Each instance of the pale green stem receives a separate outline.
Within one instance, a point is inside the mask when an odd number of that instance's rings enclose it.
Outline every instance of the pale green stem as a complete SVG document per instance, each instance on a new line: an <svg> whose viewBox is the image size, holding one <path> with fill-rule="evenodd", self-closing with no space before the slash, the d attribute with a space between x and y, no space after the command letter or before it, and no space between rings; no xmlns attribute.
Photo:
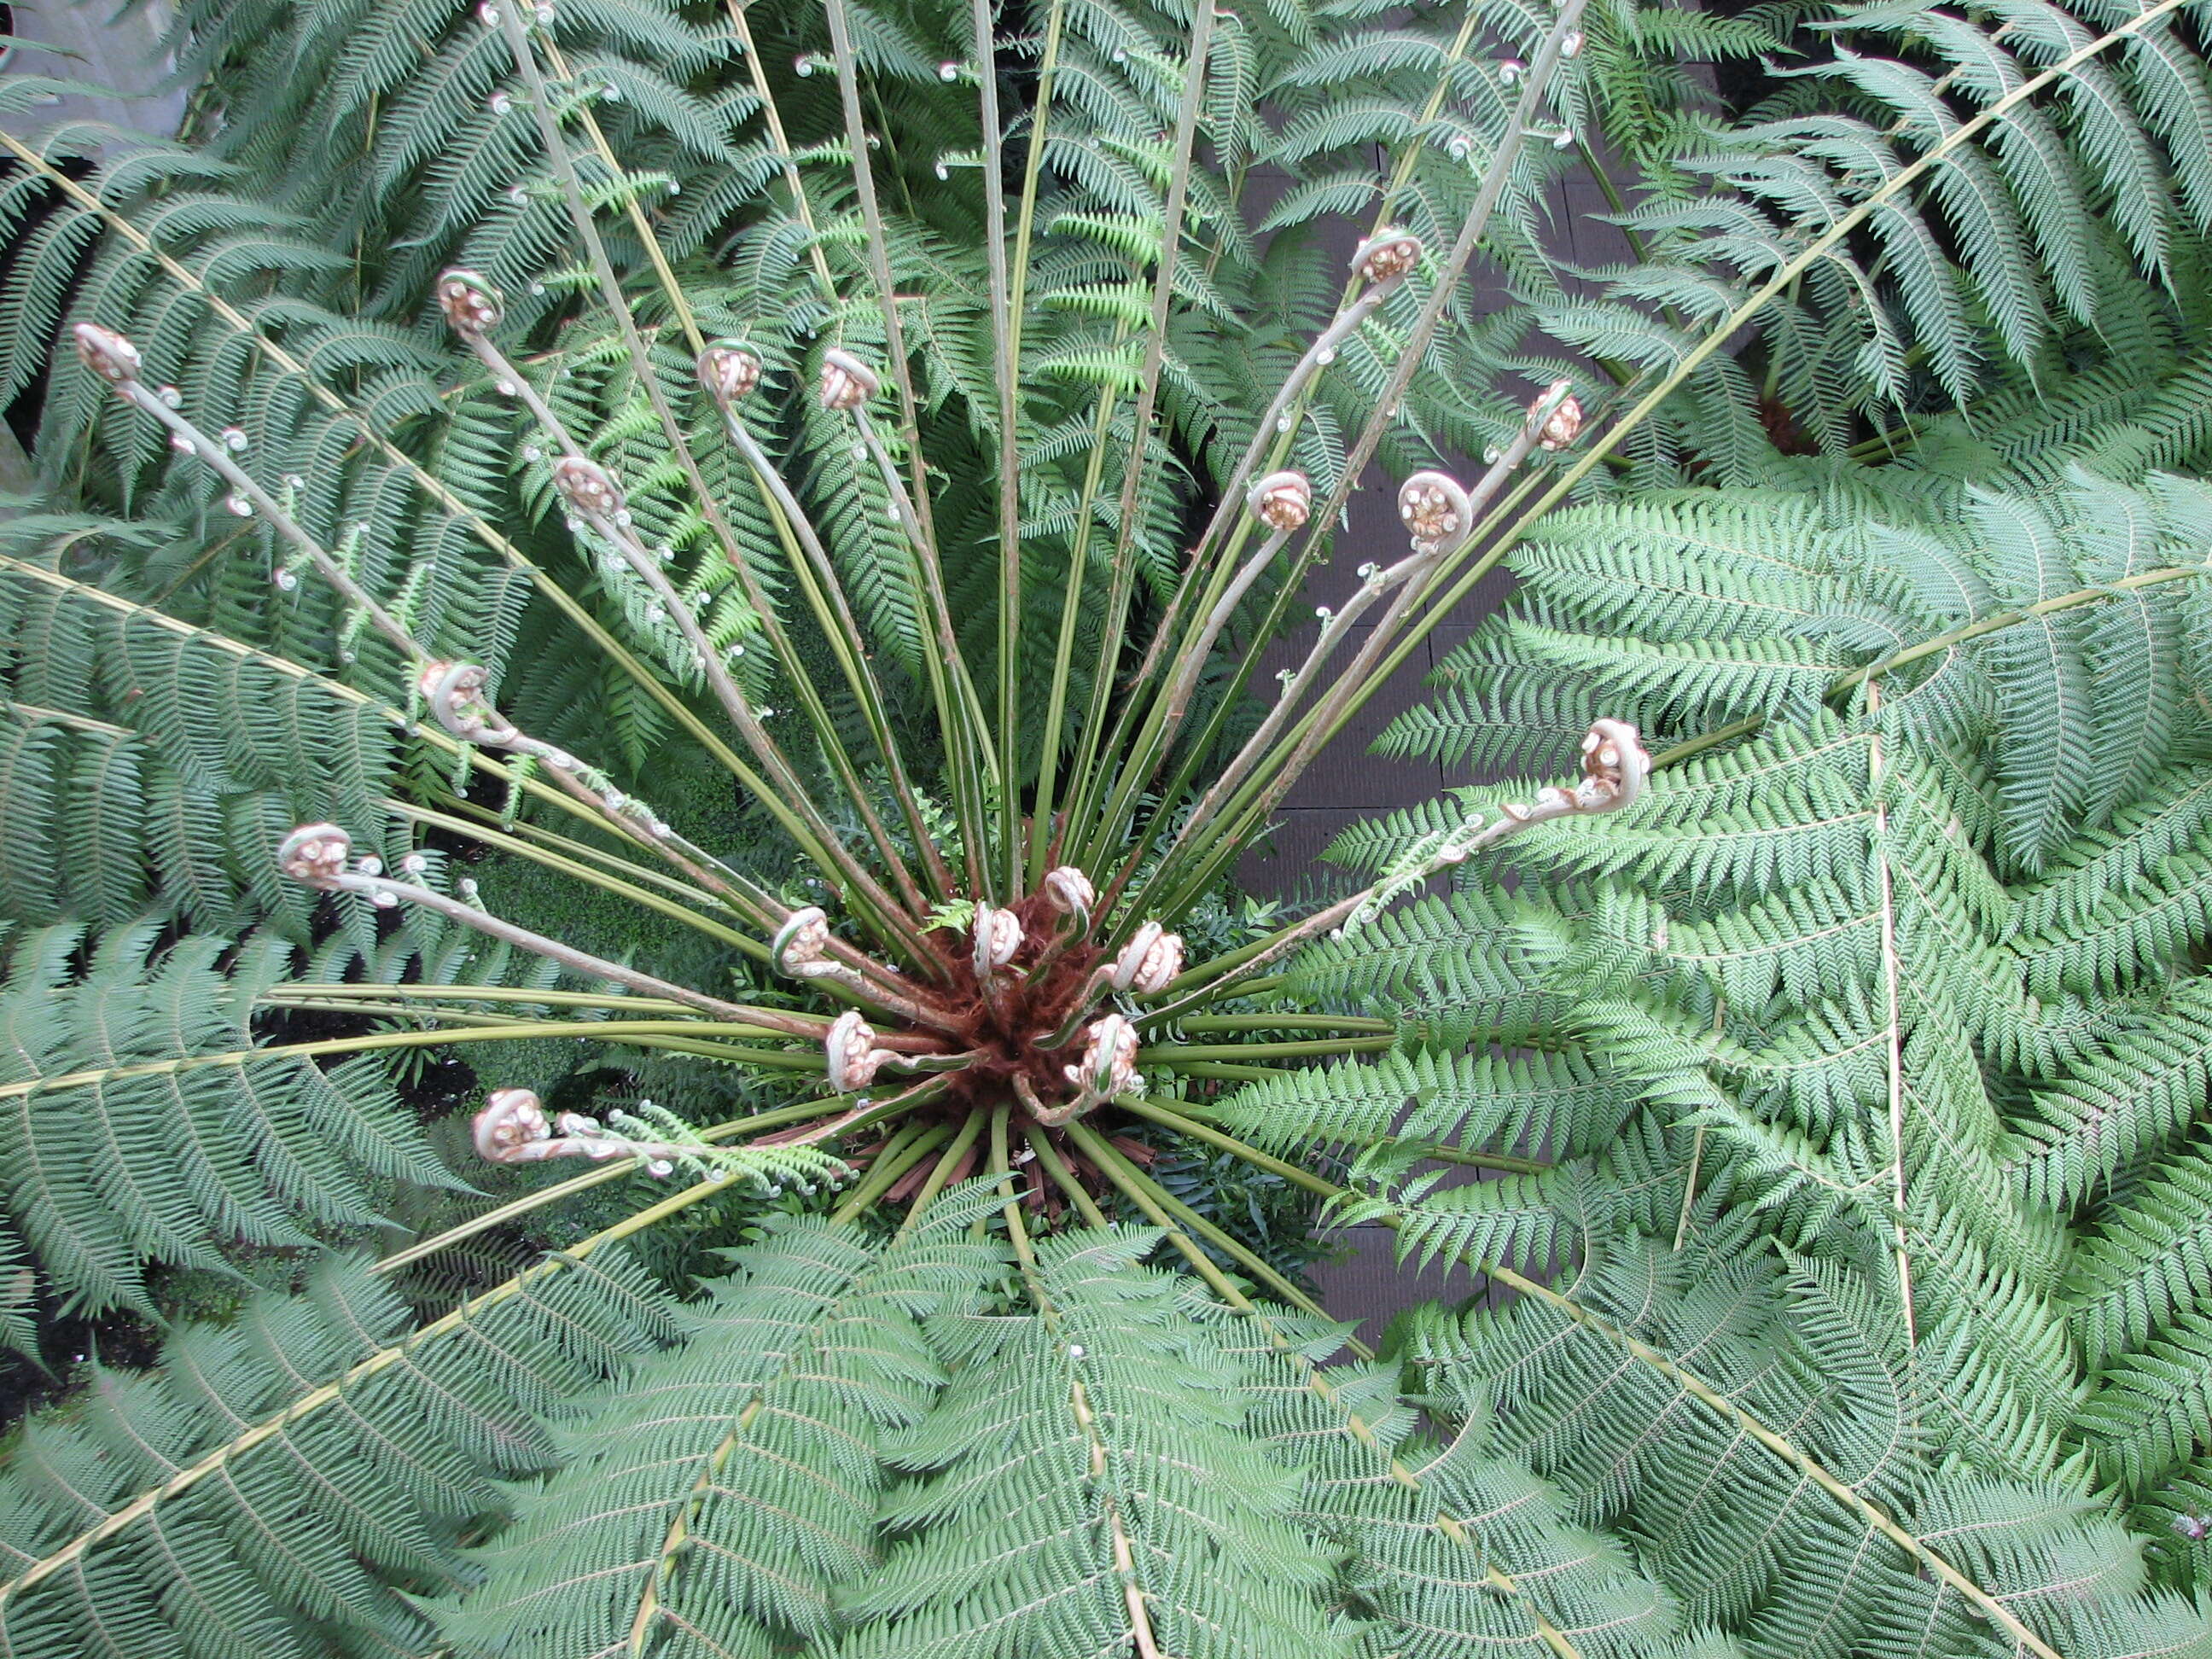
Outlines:
<svg viewBox="0 0 2212 1659"><path fill-rule="evenodd" d="M1100 390L1091 448L1076 504L1077 521L1062 591L1060 623L1040 749L1029 872L1030 884L1034 887L1042 878L1049 853L1055 846L1073 846L1070 835L1056 832L1054 821L1059 757L1090 545L1096 520L1095 507L1117 392L1110 385ZM1075 792L1071 792L1068 829L1073 831L1078 793L1086 781L1075 773Z"/></svg>
<svg viewBox="0 0 2212 1659"><path fill-rule="evenodd" d="M971 10L978 78L986 228L985 246L1000 422L999 510L1000 583L998 653L999 774L1002 781L1000 807L1007 895L1020 892L1023 852L1020 832L1019 647L1023 577L1019 520L1019 449L1017 364L1006 247L1003 144L997 93L993 0L973 0Z"/></svg>
<svg viewBox="0 0 2212 1659"><path fill-rule="evenodd" d="M1316 1316L1327 1317L1324 1309L1250 1249L1189 1207L1143 1171L1103 1136L1079 1123L1071 1126L1070 1134L1115 1185L1169 1232L1171 1239L1180 1241L1180 1230L1188 1230L1228 1255L1280 1299ZM1374 1351L1355 1339L1346 1338L1346 1345L1362 1358L1374 1358ZM1239 1291L1224 1299L1249 1309L1252 1305ZM1194 1264L1204 1254L1177 1245Z"/></svg>

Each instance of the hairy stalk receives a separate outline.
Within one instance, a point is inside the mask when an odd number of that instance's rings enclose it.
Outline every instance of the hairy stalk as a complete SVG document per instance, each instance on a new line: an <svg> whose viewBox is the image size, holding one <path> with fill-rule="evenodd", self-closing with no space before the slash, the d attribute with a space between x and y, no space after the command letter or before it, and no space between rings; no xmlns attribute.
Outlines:
<svg viewBox="0 0 2212 1659"><path fill-rule="evenodd" d="M571 509L617 550L678 626L722 710L767 774L766 780L749 768L737 769L738 779L823 869L839 872L859 900L854 910L880 937L896 943L918 963L932 960L895 899L854 858L817 809L796 769L728 672L726 662L655 557L634 535L612 476L598 468L526 377L477 328L460 330L466 343L522 401L547 437L583 468L573 483L556 473ZM910 908L921 908L918 894L879 821L800 660L733 539L725 551L747 589L748 599L776 646L787 678L812 715L817 736ZM706 499L705 483L690 461L696 489Z"/></svg>
<svg viewBox="0 0 2212 1659"><path fill-rule="evenodd" d="M1571 789L1549 786L1538 791L1531 803L1501 802L1486 823L1480 811L1470 814L1456 829L1425 838L1375 883L1296 923L1182 972L1162 988L1160 994L1174 1000L1150 1009L1141 1018L1146 1024L1171 1018L1206 1000L1205 987L1229 976L1253 974L1329 930L1357 926L1431 877L1536 825L1572 816L1615 811L1632 803L1643 792L1650 764L1632 729L1618 721L1599 720L1583 741L1583 780Z"/></svg>
<svg viewBox="0 0 2212 1659"><path fill-rule="evenodd" d="M1547 91L1568 38L1577 35L1585 0L1565 0L1532 63L1510 128L1503 136L1453 246L1440 261L1434 288L1405 340L1383 391L1346 457L1344 468L1323 503L1309 518L1306 541L1285 576L1261 635L1268 638L1324 547L1332 540L1338 520L1415 375L1514 171L1528 126ZM1092 846L1113 845L1135 793L1127 779L1149 776L1162 757L1156 741L1152 746L1140 745L1127 760L1119 808L1110 804L1100 817ZM1391 670L1386 668L1373 682L1378 685Z"/></svg>
<svg viewBox="0 0 2212 1659"><path fill-rule="evenodd" d="M944 659L921 653L947 749L972 893L980 897L995 893L995 867L983 854L990 815L984 809L987 775L994 754L974 686L959 646L944 586L921 436L920 414L889 256L889 240L879 206L859 98L858 75L843 0L826 0L825 5L858 203L866 233L867 263L878 291L884 330L886 358L897 395L901 437L910 471L912 532L920 586L929 609L932 631Z"/></svg>
<svg viewBox="0 0 2212 1659"><path fill-rule="evenodd" d="M412 484L513 569L520 571L620 671L720 760L734 759L724 744L688 705L620 642L572 595L513 542L387 436L376 419L334 392L301 362L185 266L162 250L131 221L12 135L0 130L0 146L82 210L97 215L105 225L208 307L210 313L307 391L325 410L349 422L368 449L406 474Z"/></svg>
<svg viewBox="0 0 2212 1659"><path fill-rule="evenodd" d="M33 580L134 622L138 622L258 665L291 679L313 684L336 700L374 711L398 729L453 757L473 753L471 749L437 728L418 725L396 707L381 704L353 687L328 678L288 659L243 643L49 569L0 553L0 569ZM534 780L525 779L520 787L538 799L580 816L587 811L570 797ZM505 767L477 753L474 763L509 782L516 781ZM747 937L732 940L738 948L764 957L765 947ZM604 811L592 811L587 817L601 828L605 827ZM641 876L652 874L625 866Z"/></svg>
<svg viewBox="0 0 2212 1659"><path fill-rule="evenodd" d="M614 1158L583 1173L544 1187L379 1258L370 1267L377 1274L389 1274L494 1228L559 1202L579 1193L635 1172L644 1162L640 1157ZM838 1097L809 1101L708 1127L698 1132L701 1139L713 1144L811 1118L840 1103Z"/></svg>

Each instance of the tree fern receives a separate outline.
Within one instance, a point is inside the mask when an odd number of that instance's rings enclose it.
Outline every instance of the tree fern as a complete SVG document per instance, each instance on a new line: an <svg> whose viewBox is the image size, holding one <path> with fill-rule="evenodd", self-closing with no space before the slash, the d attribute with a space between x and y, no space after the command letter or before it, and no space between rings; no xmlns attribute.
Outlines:
<svg viewBox="0 0 2212 1659"><path fill-rule="evenodd" d="M2203 368L2195 361L2199 59L2172 14L1833 16L1826 55L1748 122L1701 108L1677 52L1740 58L1800 41L1776 20L1668 20L1630 9L1126 8L534 8L375 3L186 9L174 44L200 87L186 142L118 149L82 127L8 143L22 251L0 277L0 385L44 379L39 513L9 522L0 586L4 951L0 1328L20 1341L35 1298L170 1321L160 1368L90 1372L9 1455L0 1628L29 1652L412 1652L1258 1654L2197 1651L2206 1645L2184 1497L2201 1484L2202 825ZM1515 558L1516 608L1446 659L1459 694L1389 744L1518 769L1345 835L1350 891L1285 913L1228 901L1223 883L1316 756L1487 570ZM1303 1205L1490 1278L1504 1305L1426 1309L1380 1360L1320 1316L1279 1234ZM1540 204L1600 131L1637 167L1638 269L1571 295ZM1279 684L1254 684L1375 463L1395 471L1407 552L1366 564ZM482 1099L404 1112L389 1060L465 1055ZM179 1283L225 1285L231 1310L182 1320ZM1322 257L1328 215L1358 222L1349 273ZM1479 257L1523 297L1478 317ZM1836 456L1791 460L1785 413ZM1528 322L1592 361L1551 364Z"/></svg>

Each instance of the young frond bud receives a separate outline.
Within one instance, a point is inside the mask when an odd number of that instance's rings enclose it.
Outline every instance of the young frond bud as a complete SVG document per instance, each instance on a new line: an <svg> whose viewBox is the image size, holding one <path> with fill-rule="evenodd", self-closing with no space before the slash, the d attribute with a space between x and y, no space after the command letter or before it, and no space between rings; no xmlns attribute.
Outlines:
<svg viewBox="0 0 2212 1659"><path fill-rule="evenodd" d="M881 384L878 375L857 358L842 349L832 348L824 352L820 375L820 398L823 407L830 410L844 411L857 410L875 396Z"/></svg>
<svg viewBox="0 0 2212 1659"><path fill-rule="evenodd" d="M113 386L138 380L143 365L140 352L126 337L92 323L77 323L72 329L77 356L85 368Z"/></svg>
<svg viewBox="0 0 2212 1659"><path fill-rule="evenodd" d="M726 404L743 398L757 388L763 374L763 362L752 349L738 340L726 338L712 341L698 356L697 373L700 384L717 403Z"/></svg>
<svg viewBox="0 0 2212 1659"><path fill-rule="evenodd" d="M848 1010L837 1018L824 1037L828 1085L835 1093L849 1093L869 1086L882 1064L891 1056L889 1052L876 1048L877 1033L857 1010Z"/></svg>
<svg viewBox="0 0 2212 1659"><path fill-rule="evenodd" d="M988 979L991 975L1010 964L1024 941L1024 929L1013 911L980 902L975 908L973 925L973 967L979 981Z"/></svg>
<svg viewBox="0 0 2212 1659"><path fill-rule="evenodd" d="M1387 229L1362 241L1356 248L1352 261L1352 270L1364 280L1379 284L1399 282L1419 264L1424 248L1419 238L1399 230Z"/></svg>
<svg viewBox="0 0 2212 1659"><path fill-rule="evenodd" d="M623 496L611 473L597 463L581 456L563 456L552 462L551 471L556 488L574 510L584 517L612 519L623 509Z"/></svg>
<svg viewBox="0 0 2212 1659"><path fill-rule="evenodd" d="M449 325L464 338L484 336L503 319L503 300L498 290L477 272L463 268L452 268L440 274L435 289L439 306Z"/></svg>
<svg viewBox="0 0 2212 1659"><path fill-rule="evenodd" d="M1088 1026L1086 1045L1081 1063L1063 1067L1064 1076L1086 1096L1105 1100L1142 1088L1142 1079L1134 1067L1139 1037L1134 1025L1121 1013L1110 1013Z"/></svg>
<svg viewBox="0 0 2212 1659"><path fill-rule="evenodd" d="M1455 479L1440 471L1425 471L1408 477L1399 491L1398 504L1401 520L1417 547L1433 547L1464 532L1471 518L1471 504L1465 490Z"/></svg>
<svg viewBox="0 0 2212 1659"><path fill-rule="evenodd" d="M350 838L343 830L330 823L315 823L296 828L283 839L276 850L277 866L288 876L313 886L329 888L343 872L351 848Z"/></svg>
<svg viewBox="0 0 2212 1659"><path fill-rule="evenodd" d="M792 977L802 976L826 963L830 932L826 915L820 908L810 906L793 911L773 938L771 961L776 970Z"/></svg>
<svg viewBox="0 0 2212 1659"><path fill-rule="evenodd" d="M1285 533L1296 531L1306 523L1310 514L1312 492L1310 480L1303 472L1285 470L1266 476L1252 487L1247 496L1248 508L1269 529Z"/></svg>
<svg viewBox="0 0 2212 1659"><path fill-rule="evenodd" d="M1182 972L1184 962L1184 945L1179 934L1162 932L1152 942L1136 968L1128 988L1139 995L1149 996L1159 994Z"/></svg>
<svg viewBox="0 0 2212 1659"><path fill-rule="evenodd" d="M1650 760L1633 725L1613 719L1601 719L1595 722L1581 744L1583 778L1573 792L1575 810L1584 812L1610 811L1629 805L1640 795L1650 775Z"/></svg>
<svg viewBox="0 0 2212 1659"><path fill-rule="evenodd" d="M514 728L501 719L484 695L488 677L485 669L474 664L435 661L426 664L418 673L417 686L431 714L448 732L465 740L477 741L489 735L497 738L512 733Z"/></svg>
<svg viewBox="0 0 2212 1659"><path fill-rule="evenodd" d="M1572 444L1580 433L1584 414L1579 401L1571 393L1571 382L1562 379L1555 381L1530 405L1529 416L1533 423L1541 418L1536 430L1540 447L1547 451L1557 451ZM1547 404L1551 405L1549 415L1542 414Z"/></svg>
<svg viewBox="0 0 2212 1659"><path fill-rule="evenodd" d="M1063 865L1048 872L1042 880L1042 890L1055 909L1079 919L1087 919L1095 904L1097 896L1094 885L1085 872L1077 866Z"/></svg>
<svg viewBox="0 0 2212 1659"><path fill-rule="evenodd" d="M503 1088L492 1091L471 1123L472 1139L477 1154L489 1162L507 1164L537 1161L543 1158L551 1129L538 1094L526 1088Z"/></svg>
<svg viewBox="0 0 2212 1659"><path fill-rule="evenodd" d="M1140 994L1154 994L1182 971L1183 943L1178 935L1167 933L1158 921L1144 922L1115 957L1106 975L1108 983L1117 991L1136 990Z"/></svg>

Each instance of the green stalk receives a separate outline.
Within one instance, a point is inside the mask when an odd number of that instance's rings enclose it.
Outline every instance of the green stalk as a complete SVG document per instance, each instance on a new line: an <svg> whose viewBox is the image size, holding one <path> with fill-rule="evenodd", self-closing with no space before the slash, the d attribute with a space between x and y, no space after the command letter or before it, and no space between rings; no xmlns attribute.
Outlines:
<svg viewBox="0 0 2212 1659"><path fill-rule="evenodd" d="M841 1224L850 1222L873 1204L899 1177L951 1134L951 1126L939 1122L928 1125L910 1125L889 1139L861 1183L830 1216L831 1222Z"/></svg>
<svg viewBox="0 0 2212 1659"><path fill-rule="evenodd" d="M1261 1083L1273 1081L1291 1074L1285 1070L1229 1063L1180 1060L1170 1051L1164 1051L1146 1061L1152 1068L1177 1075L1244 1083Z"/></svg>
<svg viewBox="0 0 2212 1659"><path fill-rule="evenodd" d="M990 819L984 807L985 763L993 752L980 705L959 646L943 582L920 431L919 410L889 257L889 241L876 191L860 102L857 60L853 50L844 0L824 0L857 200L866 232L867 263L879 297L885 335L887 365L897 393L901 432L911 476L910 504L915 519L914 554L920 588L927 605L938 652L921 651L943 732L974 896L981 898L996 891L984 854ZM866 431L861 410L854 417Z"/></svg>
<svg viewBox="0 0 2212 1659"><path fill-rule="evenodd" d="M999 772L1001 778L1001 836L1006 862L1006 892L1010 896L1020 891L1022 865L1019 788L1019 644L1023 578L1019 521L1018 440L1015 349L1005 233L1006 210L1003 152L997 94L993 0L973 0L970 15L977 60L986 228L985 246L1000 429L999 500L1000 584L998 649Z"/></svg>
<svg viewBox="0 0 2212 1659"><path fill-rule="evenodd" d="M1178 1237L1178 1227L1191 1231L1230 1255L1280 1299L1316 1316L1327 1318L1326 1311L1301 1289L1245 1245L1179 1200L1128 1159L1105 1138L1079 1122L1071 1127L1071 1134L1115 1184L1170 1233L1171 1239ZM1346 1344L1363 1358L1373 1358L1373 1350L1349 1338ZM1194 1259L1191 1251L1184 1250L1187 1259Z"/></svg>
<svg viewBox="0 0 2212 1659"><path fill-rule="evenodd" d="M1066 0L1049 0L1036 93L1032 104L1019 208L1017 215L1012 266L1008 275L1007 361L1018 376L1019 373L1036 212L1050 117L1054 95Z"/></svg>
<svg viewBox="0 0 2212 1659"><path fill-rule="evenodd" d="M473 826L490 827L505 835L518 836L555 849L574 860L590 860L631 882L653 886L697 903L709 903L734 914L744 914L739 907L723 896L625 858L617 852L572 836L565 836L520 817L508 822L498 812L459 796L444 796L445 808ZM604 833L609 829L603 817L583 814L580 803L556 791L549 798L557 800L568 810ZM498 764L479 751L479 758L487 764ZM475 827L466 832L475 836Z"/></svg>
<svg viewBox="0 0 2212 1659"><path fill-rule="evenodd" d="M726 945L766 960L769 952L760 942L665 896L599 871L524 839L471 821L396 800L381 803L396 815L470 838L620 896L676 921Z"/></svg>
<svg viewBox="0 0 2212 1659"><path fill-rule="evenodd" d="M1242 1291L1206 1253L1176 1224L1174 1218L1147 1193L1144 1186L1131 1178L1136 1171L1100 1136L1079 1121L1067 1125L1067 1132L1113 1184L1150 1217L1200 1276L1230 1305L1248 1304Z"/></svg>
<svg viewBox="0 0 2212 1659"><path fill-rule="evenodd" d="M748 1064L773 1069L812 1071L823 1065L822 1059L804 1050L748 1048L694 1038L668 1036L633 1036L611 1039L619 1045L685 1054L732 1064ZM348 999L321 1000L271 993L258 1000L262 1006L432 1020L475 1020L490 1026L525 1023L520 1017L456 1009L428 1007L401 1002L383 1003Z"/></svg>
<svg viewBox="0 0 2212 1659"><path fill-rule="evenodd" d="M2078 590L2031 605L1999 612L1888 655L1836 678L1823 696L1830 701L1870 680L1964 642L2031 620L2167 581L2212 574L2212 562L2196 565L2159 568L2130 575L2094 587Z"/></svg>
<svg viewBox="0 0 2212 1659"><path fill-rule="evenodd" d="M640 996L451 982L287 981L273 986L272 994L297 994L307 998L340 1000L358 995L386 1000L421 999L472 1002L520 1002L556 1006L577 1006L679 1015L685 1012L684 1006L671 1000Z"/></svg>
<svg viewBox="0 0 2212 1659"><path fill-rule="evenodd" d="M1030 887L1040 882L1053 847L1073 848L1073 830L1086 776L1079 769L1070 772L1075 786L1069 800L1068 834L1055 834L1054 799L1058 776L1058 753L1065 717L1089 548L1095 526L1094 503L1103 474L1103 459L1117 393L1110 385L1100 390L1092 444L1078 501L1078 519L1062 592L1060 623L1038 763L1039 767L1028 869Z"/></svg>
<svg viewBox="0 0 2212 1659"><path fill-rule="evenodd" d="M1382 394L1351 449L1336 483L1310 517L1302 552L1283 580L1269 614L1275 626L1325 545L1332 544L1335 525L1440 327L1454 292L1487 228L1488 220L1504 193L1537 106L1547 94L1567 36L1577 30L1585 0L1565 0L1533 59L1510 124L1486 168L1478 194L1439 270L1437 282L1403 344ZM1109 844L1120 832L1122 810L1135 799L1134 781L1148 778L1163 757L1154 748L1140 744L1123 769L1123 782L1115 797L1124 806L1109 806L1097 830L1100 844ZM1109 887L1116 894L1136 875L1145 850L1140 842L1131 853ZM1123 912L1126 916L1160 910L1152 897L1166 873L1156 869L1146 895ZM1184 787L1203 751L1193 748L1177 787ZM1374 676L1353 705L1356 708L1392 669ZM1179 845L1202 827L1194 820L1177 838ZM1238 670L1238 690L1250 671L1250 654ZM1303 696L1306 688L1292 686L1289 695Z"/></svg>
<svg viewBox="0 0 2212 1659"><path fill-rule="evenodd" d="M1072 632L1092 520L1091 508L1115 395L1110 386L1101 390L1097 434L1079 507L1076 549L1072 556L1054 660L1053 687L1038 756L1039 778L1031 818L1027 884L1035 886L1044 872L1048 848L1054 842L1052 797L1073 641ZM1012 268L1007 356L1014 377L1019 376L1036 204L1056 82L1066 9L1065 0L1051 0L1048 12L1036 94L1032 105ZM1010 800L1019 796L1019 771L1010 763L1001 781ZM1002 735L1011 757L1018 742L1017 729L1010 725Z"/></svg>
<svg viewBox="0 0 2212 1659"><path fill-rule="evenodd" d="M1249 1059L1279 1059L1385 1052L1395 1046L1396 1037L1386 1035L1359 1037L1243 1044L1193 1045L1189 1043L1139 1052L1140 1064L1182 1058L1192 1060L1238 1060Z"/></svg>
<svg viewBox="0 0 2212 1659"><path fill-rule="evenodd" d="M1164 433L1156 444L1152 428L1164 367L1176 269L1180 257L1189 179L1205 88L1215 8L1204 3L1196 6L1183 70L1184 80L1162 220L1162 242L1139 393L1133 410L1132 445L1126 458L1109 569L1109 586L1086 718L1083 722L1073 775L1088 780L1093 774L1100 739L1108 729L1115 676L1113 671L1135 580L1132 553L1146 465L1155 448L1166 448Z"/></svg>
<svg viewBox="0 0 2212 1659"><path fill-rule="evenodd" d="M884 762L890 783L939 898L949 896L952 886L917 802L901 749L894 735L881 688L869 667L869 647L830 556L799 500L733 410L725 409L723 425L729 440L752 473L793 574L823 637L836 655L879 756Z"/></svg>
<svg viewBox="0 0 2212 1659"><path fill-rule="evenodd" d="M1052 1143L1049 1134L1041 1127L1024 1127L1024 1138L1042 1167L1088 1224L1100 1229L1109 1225L1109 1222L1087 1189L1077 1180Z"/></svg>
<svg viewBox="0 0 2212 1659"><path fill-rule="evenodd" d="M1156 670L1175 655L1164 647L1183 614L1184 600L1202 578L1209 582L1206 596L1190 615L1200 620L1216 599L1251 526L1237 509L1243 483L1255 473L1256 455L1271 442L1263 422L1224 492L1224 504L1209 528L1164 618L1156 650L1148 651L1103 753L1121 754L1133 717ZM1464 58L1477 33L1483 14L1474 8L1467 12L1419 120L1424 130L1439 113L1449 89L1451 70ZM1318 376L1301 389L1282 412L1285 418L1273 443L1264 471L1279 469L1291 453ZM1400 156L1370 226L1370 236L1387 230L1400 196L1410 179L1420 151L1419 144L1407 146ZM1206 576L1203 557L1221 527L1231 530L1230 541L1212 576ZM1248 659L1222 703L1223 712L1240 696L1250 672ZM1347 279L1339 302L1340 313L1354 302L1361 283L1356 275ZM1205 753L1223 714L1218 711L1205 738L1194 746ZM1090 805L1090 775L1086 775L1083 808ZM1121 770L1136 770L1133 755ZM1104 815L1107 823L1116 820L1110 806ZM1172 789L1164 799L1176 799Z"/></svg>
<svg viewBox="0 0 2212 1659"><path fill-rule="evenodd" d="M950 1181L953 1170L970 1152L984 1129L986 1119L983 1108L972 1108L958 1131L915 1194L905 1219L894 1237L894 1244L906 1238L919 1224L927 1209Z"/></svg>
<svg viewBox="0 0 2212 1659"><path fill-rule="evenodd" d="M1359 1017L1297 1013L1261 1013L1188 1017L1176 1022L1184 1031L1202 1033L1262 1030L1325 1030L1381 1034L1394 1032L1396 1028L1391 1021Z"/></svg>

